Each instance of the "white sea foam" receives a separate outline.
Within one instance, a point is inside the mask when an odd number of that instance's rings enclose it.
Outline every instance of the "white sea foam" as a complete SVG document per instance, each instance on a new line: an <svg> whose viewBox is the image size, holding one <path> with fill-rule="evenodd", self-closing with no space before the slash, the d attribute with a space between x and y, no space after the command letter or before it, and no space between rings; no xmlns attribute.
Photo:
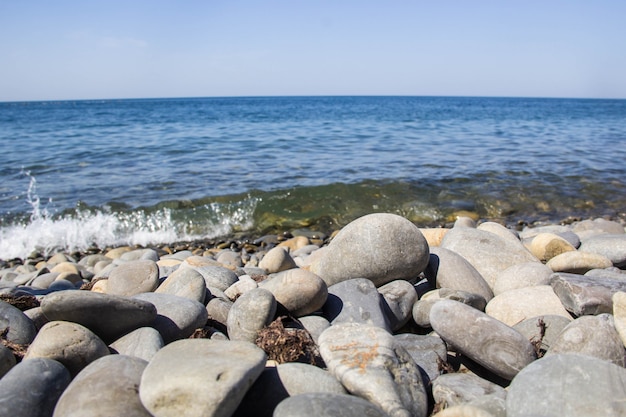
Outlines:
<svg viewBox="0 0 626 417"><path fill-rule="evenodd" d="M62 217L54 217L43 207L36 193L36 180L32 176L26 200L32 207L30 221L4 226L0 230L0 259L27 258L34 250L46 255L59 251L82 251L94 246L101 248L109 246L128 245L146 246L156 244L224 236L235 230L247 230L253 226L252 216L256 207L257 199L251 198L238 203L230 204L211 203L200 208L202 213L191 219L175 221L172 209L165 208L149 213L142 210L137 210L130 212L84 211Z"/></svg>

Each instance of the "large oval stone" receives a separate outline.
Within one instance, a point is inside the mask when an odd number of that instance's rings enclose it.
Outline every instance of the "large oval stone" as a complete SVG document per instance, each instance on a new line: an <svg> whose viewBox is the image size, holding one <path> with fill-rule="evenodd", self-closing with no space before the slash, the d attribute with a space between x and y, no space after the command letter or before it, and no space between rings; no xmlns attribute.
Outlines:
<svg viewBox="0 0 626 417"><path fill-rule="evenodd" d="M150 362L143 373L139 390L141 401L154 417L202 416L207 417L228 417L232 415L250 387L263 371L266 361L265 352L251 343L245 342L202 339L187 339L174 342L161 349Z"/></svg>
<svg viewBox="0 0 626 417"><path fill-rule="evenodd" d="M592 237L583 241L579 249L580 251L594 253L604 256L611 260L614 266L622 268L626 266L626 234L622 233L620 234L605 234Z"/></svg>
<svg viewBox="0 0 626 417"><path fill-rule="evenodd" d="M260 330L269 324L273 320L276 313L277 305L275 298L271 292L262 288L256 288L245 293L235 301L228 313L227 323L228 335L231 340L245 341L254 343Z"/></svg>
<svg viewBox="0 0 626 417"><path fill-rule="evenodd" d="M555 294L550 285L540 285L538 286L526 287L504 292L494 297L486 306L485 313L510 326L513 326L529 318L544 315L559 315L569 319L571 316L563 306L558 296Z"/></svg>
<svg viewBox="0 0 626 417"><path fill-rule="evenodd" d="M123 355L109 355L93 362L80 372L63 393L58 402L54 411L54 417L80 417L84 416L97 417L119 416L132 417L151 417L150 413L145 409L140 400L138 390L142 374L148 363L141 359Z"/></svg>
<svg viewBox="0 0 626 417"><path fill-rule="evenodd" d="M9 341L16 344L28 344L33 341L37 333L34 323L22 311L10 304L0 300L0 332L5 333L4 337Z"/></svg>
<svg viewBox="0 0 626 417"><path fill-rule="evenodd" d="M76 323L60 321L54 321L48 323L42 327L25 354L24 359L39 358L47 358L56 360L63 364L70 372L74 376L90 363L99 358L109 354L109 349L103 341L88 329Z"/></svg>
<svg viewBox="0 0 626 417"><path fill-rule="evenodd" d="M5 376L0 379L0 415L9 417L43 417L52 416L54 408L59 398L71 381L70 373L62 364L54 360L46 358L34 358L24 360L12 368Z"/></svg>
<svg viewBox="0 0 626 417"><path fill-rule="evenodd" d="M348 224L339 232L320 256L313 260L310 266L310 270L319 276L330 286L339 282L354 278L363 278L370 279L377 287L397 279L414 279L425 269L429 259L429 250L427 242L418 228L408 220L400 216L386 213L377 213L364 216Z"/></svg>
<svg viewBox="0 0 626 417"><path fill-rule="evenodd" d="M142 293L154 291L157 287L159 283L159 269L157 263L151 260L137 260L125 262L121 264L112 270L109 276L107 284L107 293L116 295L127 296L131 296Z"/></svg>
<svg viewBox="0 0 626 417"><path fill-rule="evenodd" d="M609 362L592 357L574 354L556 354L539 359L522 370L513 380L508 390L506 405L506 417L525 417L532 416L555 417L582 417L597 416L614 417L626 415L626 404L623 400L626 396L626 370Z"/></svg>
<svg viewBox="0 0 626 417"><path fill-rule="evenodd" d="M502 378L510 380L522 369L536 358L534 349L530 342L520 333L496 319L478 310L459 302L450 300L441 300L432 306L430 314L430 321L433 328L441 338L460 352Z"/></svg>
<svg viewBox="0 0 626 417"><path fill-rule="evenodd" d="M207 290L204 278L199 272L191 268L180 268L175 271L163 281L155 291L155 293L162 293L175 295L181 297L188 298L201 303L204 303Z"/></svg>
<svg viewBox="0 0 626 417"><path fill-rule="evenodd" d="M355 323L344 323L331 326L323 332L319 339L320 352L329 370L349 392L368 400L375 404L392 417L426 416L428 407L426 392L420 370L406 350L395 344L393 336L379 327Z"/></svg>
<svg viewBox="0 0 626 417"><path fill-rule="evenodd" d="M42 313L51 321L68 321L80 324L90 329L106 342L110 342L138 328L151 324L157 316L157 310L153 304L145 301L119 296L88 291L61 291L45 296L41 303Z"/></svg>
<svg viewBox="0 0 626 417"><path fill-rule="evenodd" d="M114 342L109 347L119 354L136 357L146 361L150 361L157 351L161 349L164 345L164 343L161 334L155 329L151 327L141 327L129 333Z"/></svg>
<svg viewBox="0 0 626 417"><path fill-rule="evenodd" d="M326 301L328 294L327 285L322 279L312 272L297 268L283 271L271 276L270 278L261 282L258 286L271 292L274 296L277 302L284 306L293 316L298 317L312 313L320 309Z"/></svg>

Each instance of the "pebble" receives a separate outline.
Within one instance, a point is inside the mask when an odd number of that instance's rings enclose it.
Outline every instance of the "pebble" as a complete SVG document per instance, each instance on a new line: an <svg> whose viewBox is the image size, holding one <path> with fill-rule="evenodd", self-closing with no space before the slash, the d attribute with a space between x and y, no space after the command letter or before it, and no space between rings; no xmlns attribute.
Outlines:
<svg viewBox="0 0 626 417"><path fill-rule="evenodd" d="M222 266L215 265L193 266L190 267L200 273L203 277L205 281L206 287L210 289L215 288L224 291L233 284L238 281L238 276L234 271ZM193 256L186 259L181 267L182 268L186 268L185 264L190 259L199 257Z"/></svg>
<svg viewBox="0 0 626 417"><path fill-rule="evenodd" d="M142 327L133 331L118 339L109 345L116 353L139 358L149 362L152 358L164 345L163 339L160 333L155 329L151 327Z"/></svg>
<svg viewBox="0 0 626 417"><path fill-rule="evenodd" d="M226 289L224 293L229 299L234 301L246 292L258 287L258 283L248 275L239 276L239 280Z"/></svg>
<svg viewBox="0 0 626 417"><path fill-rule="evenodd" d="M481 275L493 290L493 288L498 274L514 265L529 262L540 262L523 245L519 240L505 239L491 232L465 227L455 228L450 230L443 239L441 246L457 253L467 260Z"/></svg>
<svg viewBox="0 0 626 417"><path fill-rule="evenodd" d="M62 321L52 321L42 327L33 341L27 349L24 359L39 358L46 358L56 360L65 366L74 377L86 366L90 363L99 358L109 354L109 350L107 346L101 339L88 329L80 324Z"/></svg>
<svg viewBox="0 0 626 417"><path fill-rule="evenodd" d="M22 311L10 304L0 300L0 333L4 334L4 338L8 341L13 343L22 345L31 343L36 336L37 332L34 324L31 319L26 316Z"/></svg>
<svg viewBox="0 0 626 417"><path fill-rule="evenodd" d="M342 323L330 327L320 335L319 346L320 352L329 370L349 392L370 401L379 407L391 417L408 417L412 416L425 417L429 408L424 383L419 369L407 351L395 344L393 336L380 327L357 323Z"/></svg>
<svg viewBox="0 0 626 417"><path fill-rule="evenodd" d="M206 306L206 309L208 314L208 318L218 322L225 326L227 325L227 320L229 312L233 304L234 303L225 297L215 297L209 300Z"/></svg>
<svg viewBox="0 0 626 417"><path fill-rule="evenodd" d="M540 285L549 285L552 269L543 264L535 262L529 262L511 266L498 274L496 278L493 290L494 294L497 295L509 290Z"/></svg>
<svg viewBox="0 0 626 417"><path fill-rule="evenodd" d="M547 350L546 356L554 354L567 353L574 353L592 356L604 360L609 361L623 368L626 364L625 359L626 352L622 341L615 327L613 316L609 314L600 314L595 316L583 316L574 320L565 327L557 337L548 351Z"/></svg>
<svg viewBox="0 0 626 417"><path fill-rule="evenodd" d="M391 416L384 412L378 407L367 400L351 395L326 393L310 393L306 394L302 394L287 398L278 405L274 412L273 417L308 417L312 416L321 417L389 417Z"/></svg>
<svg viewBox="0 0 626 417"><path fill-rule="evenodd" d="M317 344L319 337L324 330L330 326L330 322L325 318L321 316L313 315L308 315L310 316L299 317L298 321L299 320L302 325L309 333L312 337Z"/></svg>
<svg viewBox="0 0 626 417"><path fill-rule="evenodd" d="M541 261L548 261L558 255L565 253L565 252L576 251L576 249L572 244L562 237L552 233L540 233L533 238L529 246L530 252Z"/></svg>
<svg viewBox="0 0 626 417"><path fill-rule="evenodd" d="M57 401L71 381L70 373L61 363L49 358L24 359L0 379L0 415L9 417L37 417L52 416Z"/></svg>
<svg viewBox="0 0 626 417"><path fill-rule="evenodd" d="M254 343L260 330L272 322L276 314L277 304L275 297L270 291L262 288L256 288L245 293L235 301L228 313L227 322L228 335L231 340L244 341Z"/></svg>
<svg viewBox="0 0 626 417"><path fill-rule="evenodd" d="M581 251L593 253L604 256L610 260L613 264L615 266L619 268L626 267L626 235L622 229L622 234L605 234L592 237L583 241L579 249Z"/></svg>
<svg viewBox="0 0 626 417"><path fill-rule="evenodd" d="M485 309L486 314L510 326L513 326L529 318L545 315L558 315L566 318L570 318L570 314L563 306L559 298L554 292L550 285L537 285L539 286L526 287L503 292L492 299L487 305Z"/></svg>
<svg viewBox="0 0 626 417"><path fill-rule="evenodd" d="M412 308L418 297L415 287L407 281L401 280L394 280L378 288L378 291L382 298L384 310L392 331L396 331L405 325L412 318Z"/></svg>
<svg viewBox="0 0 626 417"><path fill-rule="evenodd" d="M441 375L432 382L432 394L436 404L446 407L461 405L488 395L492 398L506 399L506 393L505 389L494 383L469 373L452 373Z"/></svg>
<svg viewBox="0 0 626 417"><path fill-rule="evenodd" d="M134 357L122 355L110 355L94 361L81 371L72 381L60 397L54 411L54 417L79 417L83 416L98 417L118 416L133 417L150 417L151 415L144 407L140 401L138 389L141 380L141 376L148 363L147 361Z"/></svg>
<svg viewBox="0 0 626 417"><path fill-rule="evenodd" d="M298 317L310 314L322 308L327 299L328 293L328 289L326 284L318 275L306 270L297 268L287 270L271 275L269 279L262 281L258 286L271 292L274 296L277 302L287 309L292 316Z"/></svg>
<svg viewBox="0 0 626 417"><path fill-rule="evenodd" d="M155 262L151 260L134 260L121 264L111 271L109 275L107 287L107 293L115 295L126 296L131 296L142 293L154 291L157 287L159 283L159 269Z"/></svg>
<svg viewBox="0 0 626 417"><path fill-rule="evenodd" d="M157 318L149 325L159 331L166 345L172 341L189 337L198 328L203 328L208 319L208 313L204 305L194 300L169 294L157 293L144 293L133 296L134 299L152 303L156 308Z"/></svg>
<svg viewBox="0 0 626 417"><path fill-rule="evenodd" d="M195 270L190 268L179 268L166 278L158 287L154 292L174 295L190 299L204 304L207 293L206 283L203 276Z"/></svg>
<svg viewBox="0 0 626 417"><path fill-rule="evenodd" d="M290 256L288 251L285 247L277 246L268 251L259 263L259 267L263 269L268 273L276 273L294 268L298 267L297 266L293 258Z"/></svg>
<svg viewBox="0 0 626 417"><path fill-rule="evenodd" d="M382 328L390 331L390 327L384 310L383 301L374 284L371 280L363 278L355 278L338 283L329 287L327 300L323 307L323 313L333 326L340 323L357 323L368 324Z"/></svg>
<svg viewBox="0 0 626 417"><path fill-rule="evenodd" d="M551 286L565 308L570 312L576 316L587 315L592 315L604 313L612 313L613 308L612 303L612 295L619 291L626 291L626 281L609 278L599 277L585 276L567 273L556 273L551 276Z"/></svg>
<svg viewBox="0 0 626 417"><path fill-rule="evenodd" d="M429 264L424 272L425 275L433 287L440 288L447 288L459 290L480 295L487 301L494 297L493 291L480 273L466 260L460 255L448 249L440 247L431 248Z"/></svg>
<svg viewBox="0 0 626 417"><path fill-rule="evenodd" d="M455 349L500 377L510 380L522 369L536 359L534 348L524 336L512 328L480 311L457 301L449 300L441 300L432 307L430 314L430 321L433 328L437 333L448 345L452 345Z"/></svg>
<svg viewBox="0 0 626 417"><path fill-rule="evenodd" d="M107 294L102 294L89 291L60 291L46 296L41 303L41 311L49 321L65 321L77 323L88 328L106 342L110 342L138 328L151 324L157 318L157 310L152 303L126 297Z"/></svg>
<svg viewBox="0 0 626 417"><path fill-rule="evenodd" d="M139 390L141 402L154 417L179 416L197 416L212 417L231 416L240 404L245 394L265 368L266 354L259 348L249 342L200 339L187 339L173 342L161 349L148 364L142 375Z"/></svg>
<svg viewBox="0 0 626 417"><path fill-rule="evenodd" d="M555 417L582 417L597 416L614 417L626 415L626 404L623 400L626 396L626 369L606 361L588 356L573 354L555 354L539 359L522 370L513 380L508 390L506 402L507 417L525 417L532 416Z"/></svg>
<svg viewBox="0 0 626 417"><path fill-rule="evenodd" d="M564 272L576 274L584 274L590 270L595 269L602 269L611 267L613 264L610 259L600 254L586 252L580 251L565 252L547 261L546 266L554 272Z"/></svg>
<svg viewBox="0 0 626 417"><path fill-rule="evenodd" d="M446 299L457 301L470 306L483 312L487 304L484 298L479 295L457 290L453 290L445 288L442 288L437 290L428 292L419 300L413 305L412 316L415 323L422 327L431 327L430 318L430 312L435 303L441 300Z"/></svg>
<svg viewBox="0 0 626 417"><path fill-rule="evenodd" d="M429 249L425 238L416 226L408 220L400 216L386 213L376 213L367 215L359 218L346 225L333 239L325 249L323 255L313 260L310 266L310 270L319 276L330 286L339 282L355 278L365 278L371 280L375 286L380 286L388 282L398 279L410 280L415 278L425 269L429 259Z"/></svg>

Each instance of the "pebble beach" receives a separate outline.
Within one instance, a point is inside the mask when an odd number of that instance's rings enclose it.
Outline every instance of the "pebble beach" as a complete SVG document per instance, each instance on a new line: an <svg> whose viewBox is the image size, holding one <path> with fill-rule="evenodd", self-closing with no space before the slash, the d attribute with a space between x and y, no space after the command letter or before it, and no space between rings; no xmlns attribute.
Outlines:
<svg viewBox="0 0 626 417"><path fill-rule="evenodd" d="M594 218L512 227L493 221L460 216L446 227L424 228L400 215L374 212L360 217L331 234L302 229L253 238L243 237L141 247L121 246L0 261L0 416L314 416L467 416L488 417L626 415L626 232L623 218Z"/></svg>

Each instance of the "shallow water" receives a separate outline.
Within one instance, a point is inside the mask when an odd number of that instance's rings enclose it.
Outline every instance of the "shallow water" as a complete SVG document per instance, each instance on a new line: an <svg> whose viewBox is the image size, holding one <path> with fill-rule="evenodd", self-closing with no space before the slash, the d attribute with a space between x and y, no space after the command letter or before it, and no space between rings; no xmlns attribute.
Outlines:
<svg viewBox="0 0 626 417"><path fill-rule="evenodd" d="M172 241L224 235L242 229L258 234L273 228L311 227L326 230L337 228L360 215L375 211L388 211L404 215L420 225L442 224L461 209L504 221L557 221L569 216L615 216L626 211L626 100L415 97L275 97L271 98L228 98L0 103L0 258L23 257L36 248L47 251L57 248L80 249L91 245L168 243Z"/></svg>

